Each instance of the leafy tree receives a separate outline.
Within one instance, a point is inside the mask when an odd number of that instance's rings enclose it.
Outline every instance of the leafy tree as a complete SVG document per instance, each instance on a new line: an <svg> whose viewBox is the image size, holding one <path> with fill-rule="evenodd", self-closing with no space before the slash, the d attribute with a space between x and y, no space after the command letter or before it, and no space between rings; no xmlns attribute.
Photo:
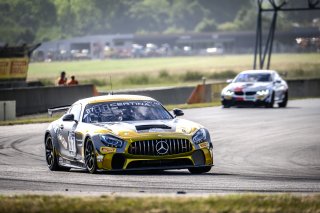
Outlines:
<svg viewBox="0 0 320 213"><path fill-rule="evenodd" d="M256 24L257 9L256 0L145 0L31 0L0 0L0 41L12 43L23 42L31 43L78 36L98 34L137 33L171 33L194 32L212 32L218 30L222 31L249 30L255 30ZM279 18L277 24L277 28L281 30L286 30L290 29L294 26L312 26L314 18L319 18L318 13L308 12L299 12L279 13ZM296 0L289 0L290 6L306 6L306 1ZM272 17L269 15L263 15L264 25L269 24Z"/></svg>
<svg viewBox="0 0 320 213"><path fill-rule="evenodd" d="M1 40L6 42L13 43L18 43L33 42L36 36L38 29L42 27L48 27L55 23L56 16L56 12L54 4L49 0L35 0L31 1L19 0L2 0L0 4L1 13L0 14L0 28Z"/></svg>
<svg viewBox="0 0 320 213"><path fill-rule="evenodd" d="M195 28L195 31L198 32L213 32L217 30L217 24L214 19L208 19L206 18L204 19L200 22L199 22Z"/></svg>

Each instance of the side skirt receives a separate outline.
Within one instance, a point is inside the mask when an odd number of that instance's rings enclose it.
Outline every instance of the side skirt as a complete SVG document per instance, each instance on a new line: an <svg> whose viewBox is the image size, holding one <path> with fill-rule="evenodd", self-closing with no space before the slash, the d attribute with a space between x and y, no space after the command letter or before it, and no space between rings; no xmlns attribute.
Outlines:
<svg viewBox="0 0 320 213"><path fill-rule="evenodd" d="M59 164L60 166L73 168L80 169L84 169L86 168L84 163L82 162L73 161L67 160L61 157L59 157Z"/></svg>

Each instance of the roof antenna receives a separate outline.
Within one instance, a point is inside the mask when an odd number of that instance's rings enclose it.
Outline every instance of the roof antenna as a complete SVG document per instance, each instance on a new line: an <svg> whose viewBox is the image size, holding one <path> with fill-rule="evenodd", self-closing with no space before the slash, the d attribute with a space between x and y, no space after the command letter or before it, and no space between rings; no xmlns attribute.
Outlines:
<svg viewBox="0 0 320 213"><path fill-rule="evenodd" d="M112 82L112 78L110 74L110 83L111 91L111 95L113 95Z"/></svg>

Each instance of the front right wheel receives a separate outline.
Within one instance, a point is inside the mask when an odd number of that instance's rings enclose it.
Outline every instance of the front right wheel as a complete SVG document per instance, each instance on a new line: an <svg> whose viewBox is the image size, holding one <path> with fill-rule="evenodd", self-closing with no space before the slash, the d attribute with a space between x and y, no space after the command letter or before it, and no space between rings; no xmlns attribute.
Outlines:
<svg viewBox="0 0 320 213"><path fill-rule="evenodd" d="M222 100L221 103L223 108L230 108L231 106L230 102L226 101L227 100Z"/></svg>
<svg viewBox="0 0 320 213"><path fill-rule="evenodd" d="M212 167L210 166L207 166L203 167L198 167L190 168L188 169L191 174L199 174L206 173L210 171Z"/></svg>

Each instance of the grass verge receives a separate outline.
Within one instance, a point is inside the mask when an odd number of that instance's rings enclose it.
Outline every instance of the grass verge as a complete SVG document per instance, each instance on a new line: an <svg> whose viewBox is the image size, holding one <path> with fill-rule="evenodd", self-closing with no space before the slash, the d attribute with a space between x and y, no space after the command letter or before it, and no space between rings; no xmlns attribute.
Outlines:
<svg viewBox="0 0 320 213"><path fill-rule="evenodd" d="M169 111L174 109L175 108L184 109L201 108L206 107L210 107L221 106L221 102L216 101L216 102L203 103L191 104L183 104L171 105L167 105L165 106L168 111L169 109Z"/></svg>
<svg viewBox="0 0 320 213"><path fill-rule="evenodd" d="M186 85L200 83L203 76L210 80L215 81L230 78L234 78L236 74L243 70L252 69L253 56L251 55L234 55L212 56L184 57L152 58L137 59L105 60L99 60L64 62L38 63L31 63L29 67L28 76L28 80L39 80L45 85L52 85L59 75L62 70L67 71L67 78L74 74L81 84L88 83L92 83L96 85L99 91L106 91L110 90L110 77L112 77L112 86L114 90L152 87L161 86ZM272 68L282 73L286 73L287 78L320 78L320 54L314 53L312 54L273 54L272 59Z"/></svg>
<svg viewBox="0 0 320 213"><path fill-rule="evenodd" d="M13 213L22 212L66 212L64 213L79 212L85 213L88 212L130 212L134 213L147 212L175 212L179 213L198 212L198 213L205 212L239 212L237 213L246 212L296 212L320 212L320 195L309 195L305 196L289 195L262 195L245 194L241 195L237 195L215 196L204 198L197 197L193 198L189 197L122 197L112 196L90 197L75 197L30 195L20 196L0 196L0 212Z"/></svg>
<svg viewBox="0 0 320 213"><path fill-rule="evenodd" d="M17 119L13 120L4 121L0 121L0 126L16 125L23 124L43 123L46 123L51 122L59 118L58 114L52 117L48 117L48 115L36 115L34 116L26 116L18 117Z"/></svg>

